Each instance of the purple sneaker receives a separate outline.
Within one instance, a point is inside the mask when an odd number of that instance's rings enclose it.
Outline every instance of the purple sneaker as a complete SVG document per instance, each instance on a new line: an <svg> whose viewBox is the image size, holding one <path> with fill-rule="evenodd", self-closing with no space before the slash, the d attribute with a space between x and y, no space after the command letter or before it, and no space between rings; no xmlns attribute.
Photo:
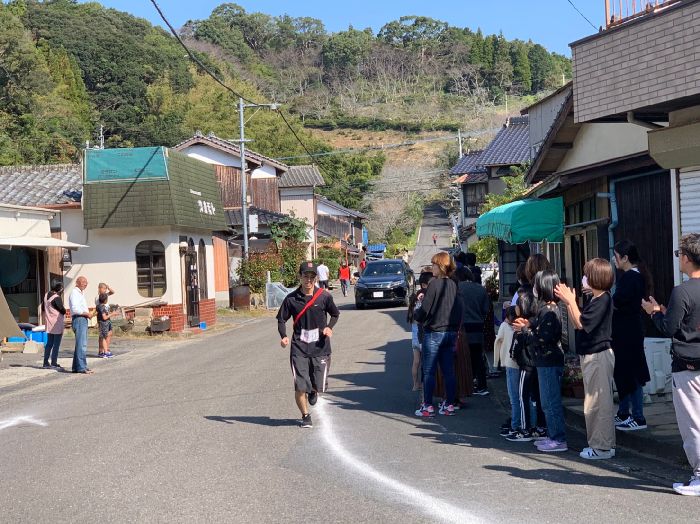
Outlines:
<svg viewBox="0 0 700 524"><path fill-rule="evenodd" d="M546 453L563 452L568 451L568 447L566 442L562 442L551 440L544 444L536 446L538 450Z"/></svg>
<svg viewBox="0 0 700 524"><path fill-rule="evenodd" d="M539 440L535 440L533 443L535 447L538 447L545 444L552 442L548 437L546 437L544 438Z"/></svg>

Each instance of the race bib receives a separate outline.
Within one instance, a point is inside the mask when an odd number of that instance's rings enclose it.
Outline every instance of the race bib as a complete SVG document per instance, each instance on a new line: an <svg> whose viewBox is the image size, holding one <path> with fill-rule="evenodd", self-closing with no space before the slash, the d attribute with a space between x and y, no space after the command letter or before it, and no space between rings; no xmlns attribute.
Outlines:
<svg viewBox="0 0 700 524"><path fill-rule="evenodd" d="M319 329L308 330L302 329L301 332L301 340L306 343L318 342L319 338Z"/></svg>

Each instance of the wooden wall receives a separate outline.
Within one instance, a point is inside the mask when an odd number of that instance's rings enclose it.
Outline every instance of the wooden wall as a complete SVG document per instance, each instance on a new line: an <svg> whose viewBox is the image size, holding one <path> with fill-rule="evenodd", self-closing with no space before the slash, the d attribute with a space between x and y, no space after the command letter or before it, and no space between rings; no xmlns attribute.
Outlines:
<svg viewBox="0 0 700 524"><path fill-rule="evenodd" d="M250 197L250 205L263 209L276 212L280 212L280 201L278 180L276 177L264 178L252 178L247 174L247 190ZM239 168L228 166L216 166L216 173L220 188L222 201L225 208L237 208L242 206L241 198L242 193L241 184L241 173Z"/></svg>
<svg viewBox="0 0 700 524"><path fill-rule="evenodd" d="M215 292L224 292L229 290L229 262L227 241L221 237L213 236L214 266L215 288Z"/></svg>

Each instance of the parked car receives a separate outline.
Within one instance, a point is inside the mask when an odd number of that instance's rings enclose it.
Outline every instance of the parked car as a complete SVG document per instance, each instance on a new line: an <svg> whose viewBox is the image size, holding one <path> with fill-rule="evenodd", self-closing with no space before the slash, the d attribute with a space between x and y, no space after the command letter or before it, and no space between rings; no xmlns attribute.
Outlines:
<svg viewBox="0 0 700 524"><path fill-rule="evenodd" d="M378 303L391 303L407 306L415 283L414 273L402 259L382 259L384 260L369 261L361 274L356 274L359 278L355 285L355 304L357 309L363 309L366 305Z"/></svg>

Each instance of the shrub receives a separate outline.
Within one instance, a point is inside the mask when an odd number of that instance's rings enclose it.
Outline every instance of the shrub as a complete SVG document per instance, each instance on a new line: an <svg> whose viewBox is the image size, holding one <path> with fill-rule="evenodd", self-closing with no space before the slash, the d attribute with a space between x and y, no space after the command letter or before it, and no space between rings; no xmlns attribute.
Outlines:
<svg viewBox="0 0 700 524"><path fill-rule="evenodd" d="M281 279L280 269L282 266L282 258L279 254L271 252L266 252L262 253L250 253L248 259L242 261L239 269L240 281L249 285L253 293L264 293L267 280L267 272L270 271L272 280L276 281Z"/></svg>
<svg viewBox="0 0 700 524"><path fill-rule="evenodd" d="M318 264L322 262L329 268L329 272L330 278L335 278L338 272L340 266L340 262L343 258L343 254L341 250L330 246L320 246L318 249L318 254L314 262Z"/></svg>

